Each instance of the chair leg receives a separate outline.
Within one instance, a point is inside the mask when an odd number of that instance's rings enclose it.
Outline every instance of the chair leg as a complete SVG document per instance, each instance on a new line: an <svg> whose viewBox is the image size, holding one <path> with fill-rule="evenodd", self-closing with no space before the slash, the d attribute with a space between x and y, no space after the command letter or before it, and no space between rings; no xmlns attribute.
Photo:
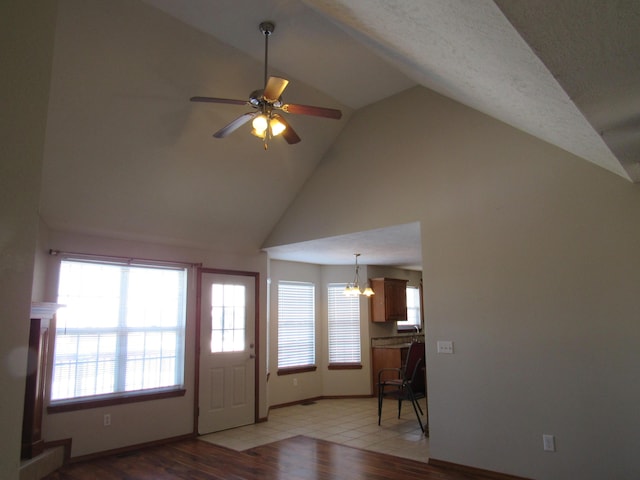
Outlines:
<svg viewBox="0 0 640 480"><path fill-rule="evenodd" d="M425 433L425 430L420 417L420 413L419 415L418 410L419 408L422 414L422 410L414 396L412 391L413 390L409 389L409 396L411 400L416 417L420 426L422 432Z"/></svg>
<svg viewBox="0 0 640 480"><path fill-rule="evenodd" d="M378 388L378 424L380 427L381 421L382 404L383 398L384 385L379 385Z"/></svg>

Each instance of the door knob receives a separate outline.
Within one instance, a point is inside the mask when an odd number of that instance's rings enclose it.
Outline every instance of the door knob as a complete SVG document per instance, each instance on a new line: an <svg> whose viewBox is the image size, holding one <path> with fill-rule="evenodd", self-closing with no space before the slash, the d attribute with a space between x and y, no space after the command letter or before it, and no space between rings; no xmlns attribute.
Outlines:
<svg viewBox="0 0 640 480"><path fill-rule="evenodd" d="M255 357L255 355L254 354L250 354L249 357L250 359L254 359Z"/></svg>

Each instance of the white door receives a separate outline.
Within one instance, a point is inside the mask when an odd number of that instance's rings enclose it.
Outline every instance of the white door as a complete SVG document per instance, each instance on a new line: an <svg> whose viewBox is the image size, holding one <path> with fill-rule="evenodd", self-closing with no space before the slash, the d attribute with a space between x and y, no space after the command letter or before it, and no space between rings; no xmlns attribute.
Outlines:
<svg viewBox="0 0 640 480"><path fill-rule="evenodd" d="M200 364L198 433L204 434L254 423L255 417L255 277L251 275L242 275L211 273L205 270L201 274L201 330L200 335L201 343Z"/></svg>

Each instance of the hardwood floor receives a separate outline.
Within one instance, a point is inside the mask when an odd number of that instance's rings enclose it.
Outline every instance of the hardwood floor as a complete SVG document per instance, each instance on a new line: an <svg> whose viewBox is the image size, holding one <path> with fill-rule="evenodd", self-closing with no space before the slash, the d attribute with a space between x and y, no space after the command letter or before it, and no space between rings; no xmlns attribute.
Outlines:
<svg viewBox="0 0 640 480"><path fill-rule="evenodd" d="M45 480L84 480L88 479L105 480L171 480L178 479L201 480L278 479L282 480L297 479L301 480L358 479L376 480L389 479L464 480L489 478L431 466L425 463L345 446L322 440L301 436L297 436L239 452L195 439L147 448L121 455L108 456L88 461L69 464L45 478Z"/></svg>

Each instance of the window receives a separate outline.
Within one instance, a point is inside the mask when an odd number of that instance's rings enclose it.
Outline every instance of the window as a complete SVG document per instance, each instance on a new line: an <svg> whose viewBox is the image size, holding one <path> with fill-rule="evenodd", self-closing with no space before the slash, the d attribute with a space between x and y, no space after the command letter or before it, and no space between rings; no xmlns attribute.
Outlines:
<svg viewBox="0 0 640 480"><path fill-rule="evenodd" d="M329 364L360 364L361 360L360 315L360 296L348 296L344 294L346 283L337 284L328 284L328 330Z"/></svg>
<svg viewBox="0 0 640 480"><path fill-rule="evenodd" d="M246 289L244 285L221 284L212 284L211 289L211 315L212 321L211 344L211 353L244 351L245 345L246 312L245 293Z"/></svg>
<svg viewBox="0 0 640 480"><path fill-rule="evenodd" d="M399 330L410 330L415 331L417 326L419 330L421 327L421 320L420 297L420 289L417 287L407 286L406 290L407 298L407 321L398 321L397 326Z"/></svg>
<svg viewBox="0 0 640 480"><path fill-rule="evenodd" d="M182 388L184 372L184 344L187 276L186 269L154 265L135 265L71 259L61 261L58 302L66 306L58 310L55 337L53 374L51 392L52 404L63 403L79 399L91 401L128 395L132 392L147 393Z"/></svg>
<svg viewBox="0 0 640 480"><path fill-rule="evenodd" d="M278 369L292 369L315 366L315 286L311 283L281 281L278 285Z"/></svg>

